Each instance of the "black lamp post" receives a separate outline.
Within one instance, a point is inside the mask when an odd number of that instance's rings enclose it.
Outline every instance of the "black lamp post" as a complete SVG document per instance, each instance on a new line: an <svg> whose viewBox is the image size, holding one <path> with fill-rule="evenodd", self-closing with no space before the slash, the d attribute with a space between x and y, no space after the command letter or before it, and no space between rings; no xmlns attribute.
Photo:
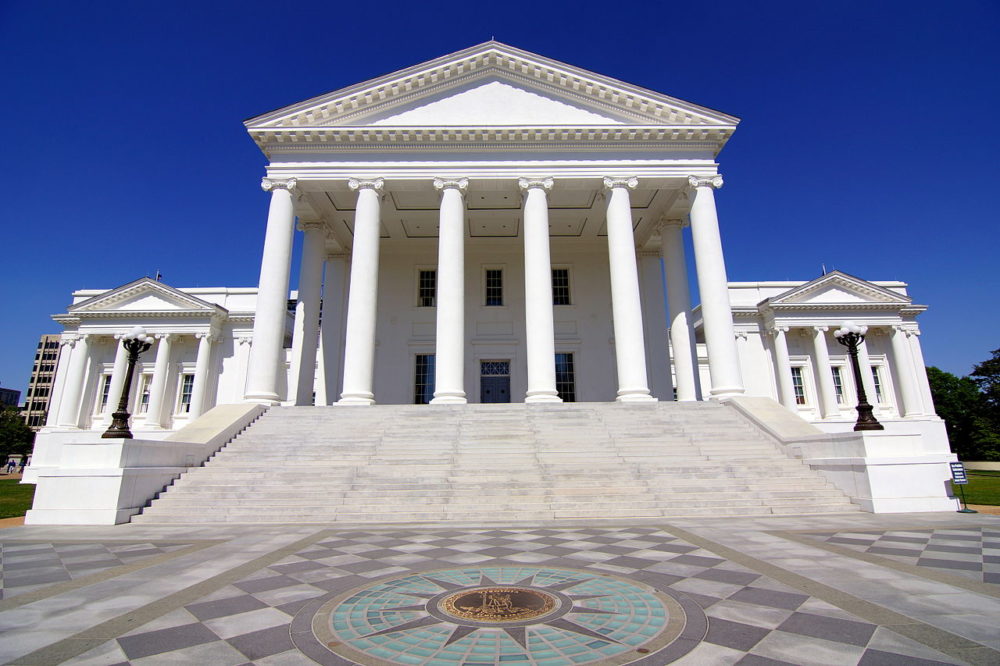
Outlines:
<svg viewBox="0 0 1000 666"><path fill-rule="evenodd" d="M864 388L858 358L858 346L864 341L868 326L860 326L848 321L843 323L842 327L833 333L840 344L846 346L850 357L856 386L858 403L857 408L858 418L854 427L854 431L871 430L884 430L884 426L878 422L873 413L873 408L868 402Z"/></svg>
<svg viewBox="0 0 1000 666"><path fill-rule="evenodd" d="M147 334L142 327L136 326L123 338L122 343L128 354L128 364L117 411L113 413L113 421L108 430L103 434L101 438L134 438L129 428L129 418L128 405L130 397L132 380L134 369L140 354L148 350L152 344L153 338Z"/></svg>

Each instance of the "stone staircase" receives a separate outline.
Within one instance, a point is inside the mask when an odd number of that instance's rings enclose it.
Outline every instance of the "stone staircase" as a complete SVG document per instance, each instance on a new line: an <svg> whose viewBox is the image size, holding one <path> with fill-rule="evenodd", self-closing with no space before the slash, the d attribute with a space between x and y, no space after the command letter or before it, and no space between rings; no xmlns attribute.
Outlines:
<svg viewBox="0 0 1000 666"><path fill-rule="evenodd" d="M138 523L306 523L495 522L831 513L859 510L843 494L800 461L788 457L738 412L719 403L613 404L609 403L469 405L464 406L274 407L204 465L183 475L132 521Z"/></svg>

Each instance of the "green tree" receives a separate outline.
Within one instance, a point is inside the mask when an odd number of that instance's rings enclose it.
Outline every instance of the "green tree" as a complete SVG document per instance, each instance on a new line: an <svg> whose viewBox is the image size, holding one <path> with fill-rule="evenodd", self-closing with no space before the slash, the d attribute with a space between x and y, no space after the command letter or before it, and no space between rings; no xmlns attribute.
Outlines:
<svg viewBox="0 0 1000 666"><path fill-rule="evenodd" d="M937 413L944 419L952 449L963 460L1000 460L1000 434L991 418L991 410L986 396L980 389L980 385L971 377L960 377L933 367L927 367L927 373Z"/></svg>
<svg viewBox="0 0 1000 666"><path fill-rule="evenodd" d="M31 453L34 440L34 433L25 423L17 409L8 407L0 410L0 458L0 464L5 463L11 454L25 456Z"/></svg>
<svg viewBox="0 0 1000 666"><path fill-rule="evenodd" d="M991 351L991 358L976 365L970 375L971 380L974 381L983 395L990 410L988 417L996 424L1000 425L1000 349Z"/></svg>

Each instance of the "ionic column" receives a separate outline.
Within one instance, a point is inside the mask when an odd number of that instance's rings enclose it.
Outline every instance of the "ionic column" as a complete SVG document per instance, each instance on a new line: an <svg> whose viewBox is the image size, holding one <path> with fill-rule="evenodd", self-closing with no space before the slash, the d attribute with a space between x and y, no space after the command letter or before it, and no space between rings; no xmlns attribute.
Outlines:
<svg viewBox="0 0 1000 666"><path fill-rule="evenodd" d="M368 181L350 180L349 187L358 193L355 216L344 356L344 383L339 404L352 405L374 405L373 380L379 250L380 218L380 191L383 186L383 178Z"/></svg>
<svg viewBox="0 0 1000 666"><path fill-rule="evenodd" d="M786 326L776 326L771 331L774 338L774 343L779 399L782 405L793 411L797 411L797 407L792 380L790 360L787 344L786 333L790 329Z"/></svg>
<svg viewBox="0 0 1000 666"><path fill-rule="evenodd" d="M280 400L278 389L279 368L283 366L282 360L294 229L294 215L293 192L296 188L296 179L279 180L263 178L262 188L271 193L271 197L261 266L245 401L276 405Z"/></svg>
<svg viewBox="0 0 1000 666"><path fill-rule="evenodd" d="M729 301L728 284L714 196L714 190L722 186L723 181L720 175L706 178L689 177L688 181L693 193L690 216L705 339L712 385L710 393L718 398L741 395L745 392L742 379L735 340L731 306Z"/></svg>
<svg viewBox="0 0 1000 666"><path fill-rule="evenodd" d="M913 329L907 332L909 333L908 338L912 354L912 362L915 378L923 405L923 414L932 415L936 414L934 403L926 372L926 367L919 340L920 330Z"/></svg>
<svg viewBox="0 0 1000 666"><path fill-rule="evenodd" d="M317 352L319 341L320 310L323 272L323 264L325 257L325 227L321 221L300 222L300 228L304 233L304 239L300 269L292 355L291 387L295 394L291 397L296 405L312 405L316 371Z"/></svg>
<svg viewBox="0 0 1000 666"><path fill-rule="evenodd" d="M607 197L607 227L611 284L613 323L619 388L617 400L623 402L656 400L650 394L647 378L642 316L629 190L637 188L638 178L616 178L604 177L604 187L609 190Z"/></svg>
<svg viewBox="0 0 1000 666"><path fill-rule="evenodd" d="M441 194L439 217L439 250L438 255L436 301L435 388L432 404L465 404L467 400L464 388L464 279L464 209L463 194L468 185L468 180L464 178L456 180L435 179L433 185Z"/></svg>
<svg viewBox="0 0 1000 666"><path fill-rule="evenodd" d="M661 255L663 262L666 284L670 343L673 354L672 360L675 377L676 400L681 401L699 401L699 393L695 339L691 315L691 303L682 233L682 220L666 220L660 228L661 242Z"/></svg>
<svg viewBox="0 0 1000 666"><path fill-rule="evenodd" d="M812 327L813 340L815 372L819 394L821 414L825 418L835 417L840 415L827 344L826 333L829 327L821 326Z"/></svg>
<svg viewBox="0 0 1000 666"><path fill-rule="evenodd" d="M344 298L346 275L346 255L337 254L326 257L320 330L321 346L322 383L321 390L317 390L317 404L328 405L334 403L339 395L342 341L344 314Z"/></svg>
<svg viewBox="0 0 1000 666"><path fill-rule="evenodd" d="M858 359L861 372L862 382L865 393L869 401L872 405L874 414L879 413L879 402L878 395L875 389L875 385L870 357L867 350L867 341L862 341L858 347ZM882 387L884 391L886 387Z"/></svg>
<svg viewBox="0 0 1000 666"><path fill-rule="evenodd" d="M203 413L209 379L209 373L212 345L216 338L209 331L195 334L199 341L196 362L189 415L191 419L195 419Z"/></svg>
<svg viewBox="0 0 1000 666"><path fill-rule="evenodd" d="M116 345L116 352L108 393L108 399L102 417L102 422L106 425L110 425L112 420L112 414L116 409L124 383L127 366L128 353L121 342L123 334L116 334L113 339Z"/></svg>
<svg viewBox="0 0 1000 666"><path fill-rule="evenodd" d="M915 383L911 352L907 338L907 333L903 326L892 326L891 343L893 355L893 371L902 397L901 416L907 417L921 414L919 390Z"/></svg>
<svg viewBox="0 0 1000 666"><path fill-rule="evenodd" d="M150 387L150 393L145 420L145 428L161 428L163 423L163 406L169 370L169 366L172 338L172 334L157 334L156 337L158 341L155 359L154 370Z"/></svg>
<svg viewBox="0 0 1000 666"><path fill-rule="evenodd" d="M646 344L647 379L651 393L656 399L671 401L675 399L675 393L670 373L668 331L660 253L656 251L637 251L641 303L643 308L644 336Z"/></svg>
<svg viewBox="0 0 1000 666"><path fill-rule="evenodd" d="M555 374L554 321L548 215L547 193L553 186L553 178L536 179L520 178L518 184L524 195L525 313L528 383L525 402L561 402L556 389Z"/></svg>
<svg viewBox="0 0 1000 666"><path fill-rule="evenodd" d="M57 426L66 427L78 428L81 403L88 365L90 360L89 355L88 335L84 334L64 341L64 345L72 350L68 370L68 375L65 382L60 402Z"/></svg>

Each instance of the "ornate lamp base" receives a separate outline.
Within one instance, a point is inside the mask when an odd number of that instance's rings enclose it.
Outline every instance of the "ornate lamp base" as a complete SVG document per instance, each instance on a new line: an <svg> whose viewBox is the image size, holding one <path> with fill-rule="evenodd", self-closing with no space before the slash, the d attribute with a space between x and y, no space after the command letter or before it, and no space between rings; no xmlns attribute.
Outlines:
<svg viewBox="0 0 1000 666"><path fill-rule="evenodd" d="M874 417L872 406L864 403L858 405L857 409L858 413L858 419L853 429L855 431L878 430L884 430L884 426Z"/></svg>
<svg viewBox="0 0 1000 666"><path fill-rule="evenodd" d="M102 438L125 438L132 439L133 435L130 430L128 424L128 420L130 416L129 412L118 411L113 413L113 420L109 429L102 434Z"/></svg>

